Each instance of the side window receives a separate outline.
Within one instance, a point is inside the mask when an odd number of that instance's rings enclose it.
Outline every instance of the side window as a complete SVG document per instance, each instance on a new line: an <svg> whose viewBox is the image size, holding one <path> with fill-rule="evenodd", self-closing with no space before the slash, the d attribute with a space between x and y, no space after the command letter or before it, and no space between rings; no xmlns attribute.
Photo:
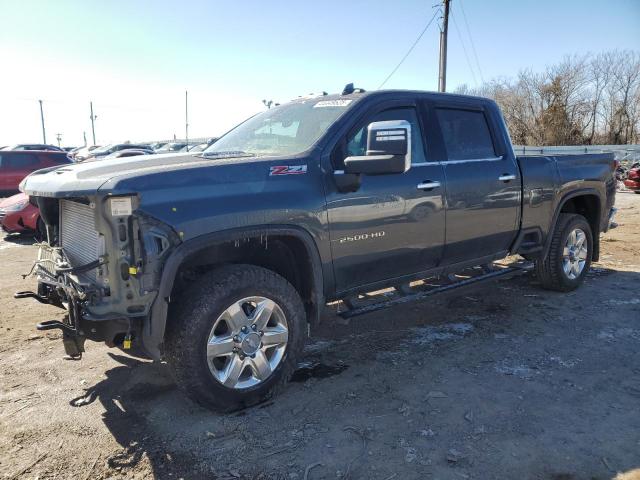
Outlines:
<svg viewBox="0 0 640 480"><path fill-rule="evenodd" d="M2 164L10 168L16 168L16 169L28 167L38 164L38 159L35 155L27 153L22 154L17 154L6 157L3 159Z"/></svg>
<svg viewBox="0 0 640 480"><path fill-rule="evenodd" d="M496 156L494 146L486 117L482 111L440 108L436 110L449 160L462 160L491 158Z"/></svg>
<svg viewBox="0 0 640 480"><path fill-rule="evenodd" d="M421 163L426 162L422 133L415 109L413 108L399 108L382 111L376 114L367 120L365 125L347 139L346 156L362 156L366 154L367 142L367 127L369 123L377 121L398 120L407 120L411 125L411 152L412 164Z"/></svg>

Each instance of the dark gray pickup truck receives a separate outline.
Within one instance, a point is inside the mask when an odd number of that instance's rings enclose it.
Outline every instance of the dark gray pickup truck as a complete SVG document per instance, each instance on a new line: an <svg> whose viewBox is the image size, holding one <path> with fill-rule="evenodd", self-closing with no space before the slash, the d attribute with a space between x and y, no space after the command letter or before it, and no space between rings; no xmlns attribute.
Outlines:
<svg viewBox="0 0 640 480"><path fill-rule="evenodd" d="M168 362L180 386L198 402L226 411L260 402L286 383L297 365L310 326L318 322L327 303L380 289L404 285L412 280L445 276L458 270L519 254L535 264L536 275L543 287L569 292L582 282L592 261L598 259L600 233L608 230L614 210L615 180L612 154L515 157L501 113L494 102L481 98L414 91L364 91L347 87L341 94L301 98L251 117L201 153L121 158L38 171L26 178L21 187L39 207L47 228L48 242L42 244L34 270L39 280L38 291L15 294L66 308L66 320L40 322L38 329L61 329L68 356L80 357L86 338Z"/></svg>

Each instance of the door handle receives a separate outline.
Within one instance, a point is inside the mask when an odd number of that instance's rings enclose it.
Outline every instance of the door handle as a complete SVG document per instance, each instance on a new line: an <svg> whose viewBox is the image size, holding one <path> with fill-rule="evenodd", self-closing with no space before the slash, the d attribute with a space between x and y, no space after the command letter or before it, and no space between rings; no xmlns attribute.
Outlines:
<svg viewBox="0 0 640 480"><path fill-rule="evenodd" d="M422 190L431 190L435 188L440 187L440 182L436 181L425 181L417 185L417 189Z"/></svg>
<svg viewBox="0 0 640 480"><path fill-rule="evenodd" d="M506 182L517 179L516 178L516 175L512 174L502 174L499 178L500 181Z"/></svg>

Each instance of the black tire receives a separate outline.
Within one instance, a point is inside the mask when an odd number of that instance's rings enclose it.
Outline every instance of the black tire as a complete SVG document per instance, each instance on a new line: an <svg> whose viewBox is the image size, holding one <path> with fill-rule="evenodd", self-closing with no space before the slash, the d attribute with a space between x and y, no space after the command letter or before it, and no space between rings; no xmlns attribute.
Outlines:
<svg viewBox="0 0 640 480"><path fill-rule="evenodd" d="M552 234L552 238L550 247L545 258L535 260L535 267L536 275L543 288L563 292L568 292L574 290L583 282L586 275L590 268L593 250L593 236L591 228L588 222L582 215L576 214L560 213L556 226ZM570 233L577 228L581 229L586 234L587 250L587 255L584 266L580 274L575 278L570 278L565 272L563 266L563 252L565 244Z"/></svg>
<svg viewBox="0 0 640 480"><path fill-rule="evenodd" d="M165 342L166 358L178 385L190 398L203 406L221 411L232 411L248 407L264 401L276 394L288 381L295 370L304 345L306 334L306 315L301 299L294 287L284 278L272 271L252 265L227 265L203 275L182 297L176 307L171 310ZM229 388L217 380L209 369L206 354L208 336L216 320L231 305L241 299L252 296L262 296L275 302L285 315L289 334L284 354L278 365L268 377L259 384L243 389Z"/></svg>

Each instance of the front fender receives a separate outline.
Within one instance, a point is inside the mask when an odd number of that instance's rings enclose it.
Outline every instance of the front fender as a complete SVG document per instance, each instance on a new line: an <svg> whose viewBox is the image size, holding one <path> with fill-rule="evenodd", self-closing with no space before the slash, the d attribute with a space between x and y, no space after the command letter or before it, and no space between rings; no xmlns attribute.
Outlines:
<svg viewBox="0 0 640 480"><path fill-rule="evenodd" d="M182 243L171 252L164 265L157 296L152 306L150 316L144 324L142 335L142 341L144 348L153 359L161 359L170 300L170 296L174 286L178 270L185 260L200 251L215 245L243 239L264 236L294 236L303 242L307 250L313 266L313 286L314 310L310 321L318 322L324 303L323 270L318 248L310 233L300 227L284 225L266 225L257 227L235 229L211 233L197 237Z"/></svg>

